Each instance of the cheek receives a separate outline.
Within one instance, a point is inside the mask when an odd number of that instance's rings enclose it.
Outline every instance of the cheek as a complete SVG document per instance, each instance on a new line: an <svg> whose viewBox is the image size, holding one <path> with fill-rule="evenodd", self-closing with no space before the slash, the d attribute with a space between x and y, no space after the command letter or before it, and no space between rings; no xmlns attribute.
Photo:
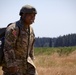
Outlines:
<svg viewBox="0 0 76 75"><path fill-rule="evenodd" d="M26 18L25 21L28 22L30 21L30 18Z"/></svg>
<svg viewBox="0 0 76 75"><path fill-rule="evenodd" d="M30 21L32 18L30 17L26 17L26 21Z"/></svg>
<svg viewBox="0 0 76 75"><path fill-rule="evenodd" d="M26 17L25 22L29 24L31 21L32 20L28 17Z"/></svg>

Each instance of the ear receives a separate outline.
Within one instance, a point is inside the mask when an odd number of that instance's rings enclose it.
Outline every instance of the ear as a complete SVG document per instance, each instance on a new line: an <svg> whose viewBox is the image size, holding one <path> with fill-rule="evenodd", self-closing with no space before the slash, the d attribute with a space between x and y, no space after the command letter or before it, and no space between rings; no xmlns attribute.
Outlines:
<svg viewBox="0 0 76 75"><path fill-rule="evenodd" d="M25 14L22 14L21 18L22 17L23 20L25 18Z"/></svg>

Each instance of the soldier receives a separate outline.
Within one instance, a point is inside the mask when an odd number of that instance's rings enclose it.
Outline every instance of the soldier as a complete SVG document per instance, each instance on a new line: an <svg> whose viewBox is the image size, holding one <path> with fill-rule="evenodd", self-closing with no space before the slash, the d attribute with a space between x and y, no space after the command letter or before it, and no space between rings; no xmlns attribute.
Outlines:
<svg viewBox="0 0 76 75"><path fill-rule="evenodd" d="M20 16L20 20L16 22L9 25L6 30L5 37L4 52L4 62L2 70L3 70L3 75L37 75L36 67L35 66L33 62L34 56L34 51L33 46L34 48L34 43L35 37L34 32L31 26L30 25L34 22L36 14L37 14L37 12L35 8L29 5L26 5L22 7L19 14Z"/></svg>

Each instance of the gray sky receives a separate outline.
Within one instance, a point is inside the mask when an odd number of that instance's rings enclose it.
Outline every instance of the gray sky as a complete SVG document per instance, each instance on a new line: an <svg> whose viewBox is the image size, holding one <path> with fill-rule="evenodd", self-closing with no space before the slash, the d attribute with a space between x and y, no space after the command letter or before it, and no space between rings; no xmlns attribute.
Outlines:
<svg viewBox="0 0 76 75"><path fill-rule="evenodd" d="M0 0L0 27L4 27L8 25L9 23L14 22L18 20L19 20L20 16L19 17L19 12L22 6L28 4L32 5L33 6L37 9L38 14L36 15L36 19L34 24L32 25L34 29L35 35L36 37L40 36L38 37L57 37L61 35L61 36L64 35L74 33L76 33L76 0Z"/></svg>

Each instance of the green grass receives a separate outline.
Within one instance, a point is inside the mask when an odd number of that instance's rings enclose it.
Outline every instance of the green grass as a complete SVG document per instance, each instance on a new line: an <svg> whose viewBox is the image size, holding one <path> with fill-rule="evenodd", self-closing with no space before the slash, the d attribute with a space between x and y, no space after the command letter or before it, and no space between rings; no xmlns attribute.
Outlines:
<svg viewBox="0 0 76 75"><path fill-rule="evenodd" d="M68 55L75 50L76 50L76 46L71 46L73 47L41 47L35 48L35 55L50 55L56 52L60 55L58 56L64 55Z"/></svg>
<svg viewBox="0 0 76 75"><path fill-rule="evenodd" d="M36 58L34 62L35 62L36 67L37 65L38 74L41 75L76 75L76 46L71 46L73 47L53 47L55 48L51 47L43 47L35 48L35 54Z"/></svg>

